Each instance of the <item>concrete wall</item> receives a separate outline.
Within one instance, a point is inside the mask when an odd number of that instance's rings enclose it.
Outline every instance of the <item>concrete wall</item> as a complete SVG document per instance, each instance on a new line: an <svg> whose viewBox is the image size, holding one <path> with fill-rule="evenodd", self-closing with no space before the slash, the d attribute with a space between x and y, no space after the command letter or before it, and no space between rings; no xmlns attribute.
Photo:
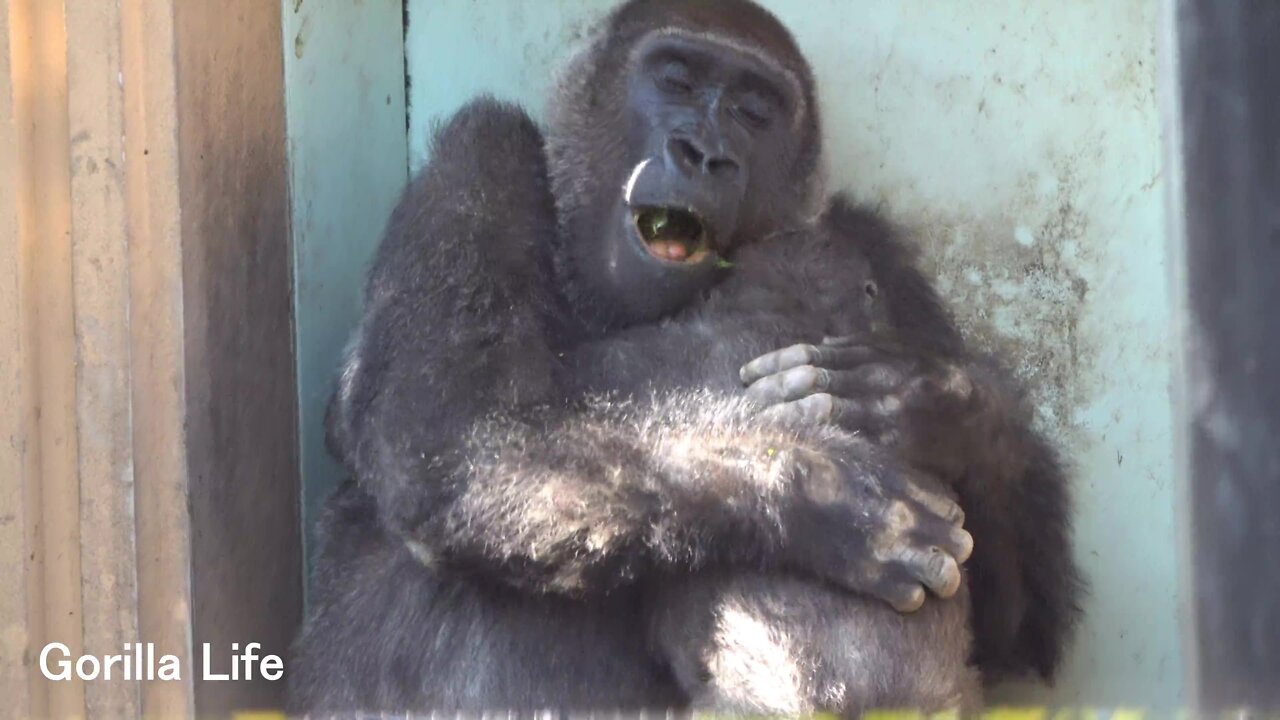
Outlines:
<svg viewBox="0 0 1280 720"><path fill-rule="evenodd" d="M1086 622L1064 677L1055 690L1011 688L1002 697L1109 705L1134 703L1170 706L1182 701L1171 475L1170 347L1161 153L1155 90L1155 2L1148 0L1083 0L1069 4L1026 0L864 0L766 0L795 33L814 65L823 99L832 180L912 229L924 251L924 261L973 342L1001 350L1035 393L1041 426L1060 444L1070 462L1080 508L1077 551L1093 585ZM605 0L476 3L468 0L409 0L406 43L412 164L423 162L430 127L478 91L520 101L539 114L554 69L591 20L611 4Z"/></svg>

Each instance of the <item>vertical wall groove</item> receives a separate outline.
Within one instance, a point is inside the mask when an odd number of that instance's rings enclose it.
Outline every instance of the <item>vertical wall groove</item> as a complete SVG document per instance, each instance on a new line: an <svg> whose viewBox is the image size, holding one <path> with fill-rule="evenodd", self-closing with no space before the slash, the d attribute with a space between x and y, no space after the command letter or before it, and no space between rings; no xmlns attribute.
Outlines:
<svg viewBox="0 0 1280 720"><path fill-rule="evenodd" d="M9 402L0 403L0 578L7 578L9 586L0 596L0 697L5 697L16 716L33 716L48 713L45 704L35 705L24 663L31 636L38 631L43 619L28 611L33 587L38 578L27 571L35 526L28 509L29 482L26 425L28 418L23 358L27 350L24 333L20 253L15 199L18 185L14 96L10 35L13 27L7 7L0 15L0 388L9 390Z"/></svg>
<svg viewBox="0 0 1280 720"><path fill-rule="evenodd" d="M70 146L71 258L75 316L77 436L81 527L80 565L84 650L98 657L120 653L126 644L137 641L132 442L130 388L128 229L125 202L126 191L120 13L119 3L100 0L67 0L66 5L67 48L68 108ZM94 717L126 717L138 714L138 686L118 675L86 683L86 707Z"/></svg>
<svg viewBox="0 0 1280 720"><path fill-rule="evenodd" d="M29 665L47 641L63 642L75 656L82 651L79 550L79 497L76 425L74 315L71 258L71 226L66 37L63 3L50 0L10 0L9 9L17 183L14 199L17 230L21 382L19 388L25 430L20 477L25 494L25 516L31 525L26 537L29 566L26 582L29 637L24 659ZM85 706L83 682L44 683L33 678L31 710L59 717L83 715Z"/></svg>
<svg viewBox="0 0 1280 720"><path fill-rule="evenodd" d="M194 713L190 567L191 555L186 475L185 394L181 217L178 178L176 58L172 3L149 0L122 0L120 11L122 51L125 146L129 232L128 265L130 280L130 359L132 364L133 456L135 482L137 608L139 636L179 658L186 671L181 682L143 682L141 708L150 717L190 716Z"/></svg>

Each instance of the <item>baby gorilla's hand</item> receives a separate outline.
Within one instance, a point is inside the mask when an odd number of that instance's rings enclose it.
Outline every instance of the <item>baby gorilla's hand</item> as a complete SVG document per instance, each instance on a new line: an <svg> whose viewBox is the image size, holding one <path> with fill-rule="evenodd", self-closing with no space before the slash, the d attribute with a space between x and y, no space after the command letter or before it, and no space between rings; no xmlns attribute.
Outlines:
<svg viewBox="0 0 1280 720"><path fill-rule="evenodd" d="M820 451L790 450L783 460L796 495L789 507L790 517L782 518L790 533L786 540L786 556L799 569L810 571L840 586L883 599L902 612L915 611L925 602L925 587L941 597L951 597L961 585L960 566L972 553L973 539L962 527L964 514L952 500L936 490L928 479L869 443L852 439L847 447Z"/></svg>
<svg viewBox="0 0 1280 720"><path fill-rule="evenodd" d="M821 345L800 344L766 354L742 366L739 377L748 386L747 396L773 413L791 419L833 423L857 432L882 445L896 448L902 457L951 481L963 472L975 447L987 439L997 407L982 400L985 393L976 392L973 378L960 367L867 335L825 339Z"/></svg>

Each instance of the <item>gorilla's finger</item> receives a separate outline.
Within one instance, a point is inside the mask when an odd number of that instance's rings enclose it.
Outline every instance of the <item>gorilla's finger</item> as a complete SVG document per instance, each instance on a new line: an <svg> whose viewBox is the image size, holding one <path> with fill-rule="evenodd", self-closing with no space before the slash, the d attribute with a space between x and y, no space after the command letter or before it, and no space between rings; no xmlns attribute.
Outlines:
<svg viewBox="0 0 1280 720"><path fill-rule="evenodd" d="M938 547L934 546L919 554L912 566L917 572L917 578L941 598L948 598L954 595L959 588L962 578L958 564L954 558Z"/></svg>
<svg viewBox="0 0 1280 720"><path fill-rule="evenodd" d="M950 551L952 555L958 563L964 563L971 557L974 547L974 541L972 535L962 528L954 527L951 531L951 546Z"/></svg>
<svg viewBox="0 0 1280 720"><path fill-rule="evenodd" d="M851 370L834 370L830 371L825 390L842 397L856 398L876 394L885 394L899 387L905 380L904 374L893 366L883 363L869 363Z"/></svg>
<svg viewBox="0 0 1280 720"><path fill-rule="evenodd" d="M770 405L794 400L817 393L824 392L832 380L831 371L809 365L804 365L770 375L758 380L749 386L747 390L748 397L762 404Z"/></svg>
<svg viewBox="0 0 1280 720"><path fill-rule="evenodd" d="M908 480L906 487L906 494L913 500L950 525L962 526L966 515L960 505L944 495L927 490L913 481Z"/></svg>
<svg viewBox="0 0 1280 720"><path fill-rule="evenodd" d="M770 407L766 412L769 416L778 418L790 422L804 424L824 424L837 422L836 417L842 412L835 406L841 401L828 394L816 394L794 401L781 403Z"/></svg>
<svg viewBox="0 0 1280 720"><path fill-rule="evenodd" d="M865 435L870 438L887 443L892 438L895 427L895 411L885 408L897 401L891 398L868 403L836 397L828 393L819 393L796 400L773 404L765 410L766 415L786 421L803 424L833 424Z"/></svg>
<svg viewBox="0 0 1280 720"><path fill-rule="evenodd" d="M903 565L885 567L885 572L866 590L871 594L882 599L901 613L909 613L918 610L923 604L926 598L925 588L914 578L914 574Z"/></svg>
<svg viewBox="0 0 1280 720"><path fill-rule="evenodd" d="M919 547L936 546L960 564L968 560L972 553L974 544L971 534L962 528L933 518L924 517L919 519L911 532L912 545Z"/></svg>
<svg viewBox="0 0 1280 720"><path fill-rule="evenodd" d="M776 416L791 421L796 421L808 424L851 424L866 425L870 416L859 402L839 398L827 393L819 393L793 401L786 402L773 406L769 411Z"/></svg>
<svg viewBox="0 0 1280 720"><path fill-rule="evenodd" d="M817 348L809 344L797 344L775 351L767 353L749 362L740 369L740 378L744 384L751 384L763 378L791 368L812 364L817 355Z"/></svg>
<svg viewBox="0 0 1280 720"><path fill-rule="evenodd" d="M836 347L847 347L856 345L871 344L872 335L869 333L855 333L855 334L836 336L828 336L823 338L822 345Z"/></svg>
<svg viewBox="0 0 1280 720"><path fill-rule="evenodd" d="M870 395L883 395L896 388L904 379L903 374L892 366L884 364L870 364L851 370L836 370L810 365L795 367L761 378L748 387L748 396L759 403L773 404L795 400L818 393L827 393L846 398L858 398ZM888 397L879 402L885 412L894 411L901 404L896 398Z"/></svg>
<svg viewBox="0 0 1280 720"><path fill-rule="evenodd" d="M911 613L917 611L923 606L926 596L924 589L919 585L910 585L908 586L901 586L900 590L895 589L896 594L894 598L888 599L892 606L900 613Z"/></svg>
<svg viewBox="0 0 1280 720"><path fill-rule="evenodd" d="M845 369L873 360L877 355L871 348L863 347L838 348L799 344L763 355L740 368L740 380L748 385L762 378L794 368L808 365L830 369Z"/></svg>

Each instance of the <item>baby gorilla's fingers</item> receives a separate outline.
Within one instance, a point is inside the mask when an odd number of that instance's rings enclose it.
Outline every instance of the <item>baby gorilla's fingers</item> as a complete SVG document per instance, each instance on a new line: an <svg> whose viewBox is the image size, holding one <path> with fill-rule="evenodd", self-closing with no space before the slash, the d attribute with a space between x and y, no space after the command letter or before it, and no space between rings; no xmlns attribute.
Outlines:
<svg viewBox="0 0 1280 720"><path fill-rule="evenodd" d="M807 344L798 344L760 356L740 368L740 379L745 384L751 384L761 379L790 369L808 365L833 369L847 368L873 359L874 351L870 348L863 347L851 348L837 348Z"/></svg>

